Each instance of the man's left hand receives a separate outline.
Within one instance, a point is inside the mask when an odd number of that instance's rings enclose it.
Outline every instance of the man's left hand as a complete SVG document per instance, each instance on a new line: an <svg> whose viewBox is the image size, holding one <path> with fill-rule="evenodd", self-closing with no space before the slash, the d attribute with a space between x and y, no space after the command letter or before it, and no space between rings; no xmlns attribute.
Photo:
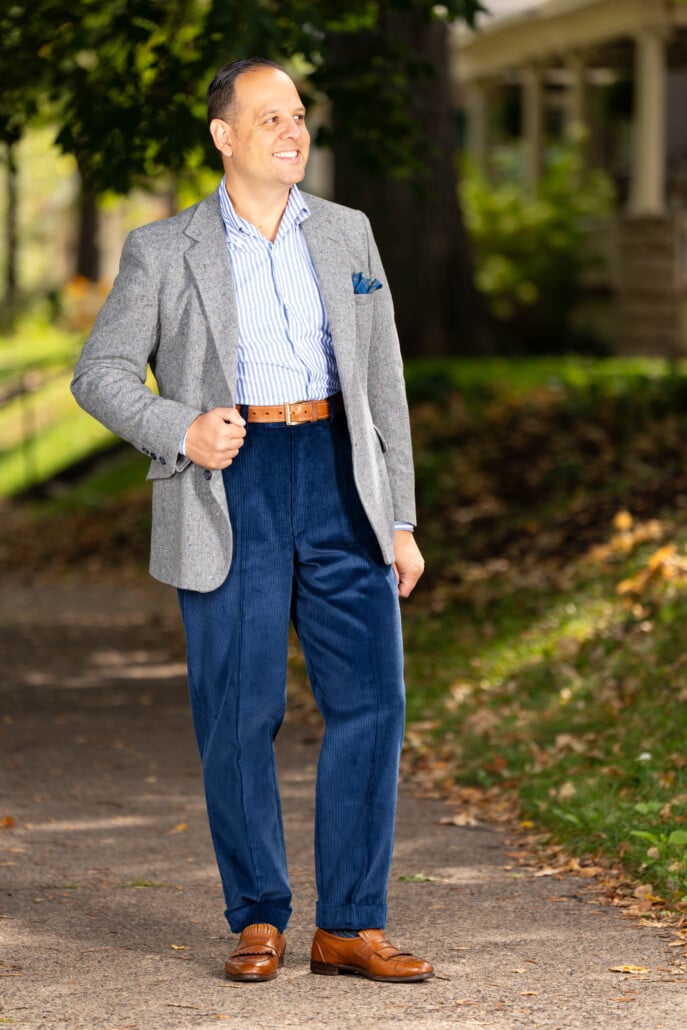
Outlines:
<svg viewBox="0 0 687 1030"><path fill-rule="evenodd" d="M400 597L408 597L423 573L425 564L424 560L416 542L412 531L399 529L395 531L394 545L395 559L393 566L398 582L398 592Z"/></svg>

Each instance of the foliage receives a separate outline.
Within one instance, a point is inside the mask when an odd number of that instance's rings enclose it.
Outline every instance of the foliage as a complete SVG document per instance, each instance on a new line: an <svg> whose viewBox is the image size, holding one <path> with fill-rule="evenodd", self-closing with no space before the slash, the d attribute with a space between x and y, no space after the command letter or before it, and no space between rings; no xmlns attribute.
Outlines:
<svg viewBox="0 0 687 1030"><path fill-rule="evenodd" d="M493 315L505 330L504 336L516 350L528 353L564 352L576 349L575 333L571 325L571 310L578 295L583 273L599 259L589 252L587 241L589 228L611 212L612 188L606 175L600 171L585 171L580 148L568 146L560 149L553 157L534 196L514 180L489 183L473 168L468 167L462 183L462 196L467 226L475 246L478 287L488 299Z"/></svg>
<svg viewBox="0 0 687 1030"><path fill-rule="evenodd" d="M229 60L255 53L283 60L299 56L301 72L316 71L316 90L326 90L340 111L339 129L361 143L361 157L374 155L378 165L389 146L406 156L417 143L418 127L408 121L407 102L415 78L433 73L426 65L397 50L392 39L361 78L357 67L328 69L330 43L335 37L376 30L391 11L414 12L422 18L473 19L480 6L478 0L451 0L440 9L427 0L350 0L343 9L331 0L292 0L276 5L270 0L246 4L239 0L112 0L106 5L90 0L74 5L61 0L16 0L0 13L0 27L13 68L25 70L18 85L14 76L4 78L0 90L0 131L16 107L17 94L22 97L21 117L13 116L12 131L18 133L35 111L47 109L59 125L58 144L76 157L82 175L93 190L126 192L137 182L180 170L200 153L215 163L205 124L204 91L211 73ZM399 145L398 130L402 123L411 134L413 143ZM370 104L370 95L382 98L380 103Z"/></svg>

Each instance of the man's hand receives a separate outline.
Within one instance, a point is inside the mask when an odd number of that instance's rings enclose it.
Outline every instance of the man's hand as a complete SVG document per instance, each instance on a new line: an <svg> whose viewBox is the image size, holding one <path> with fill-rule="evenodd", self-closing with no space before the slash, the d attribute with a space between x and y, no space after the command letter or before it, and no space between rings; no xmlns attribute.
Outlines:
<svg viewBox="0 0 687 1030"><path fill-rule="evenodd" d="M408 597L411 593L422 574L424 570L425 562L415 540L413 532L406 530L396 530L394 541L395 559L393 566L398 582L398 592L400 597Z"/></svg>
<svg viewBox="0 0 687 1030"><path fill-rule="evenodd" d="M188 428L185 445L186 456L193 462L207 469L220 470L229 466L243 444L246 433L245 421L235 408L214 408L196 418Z"/></svg>

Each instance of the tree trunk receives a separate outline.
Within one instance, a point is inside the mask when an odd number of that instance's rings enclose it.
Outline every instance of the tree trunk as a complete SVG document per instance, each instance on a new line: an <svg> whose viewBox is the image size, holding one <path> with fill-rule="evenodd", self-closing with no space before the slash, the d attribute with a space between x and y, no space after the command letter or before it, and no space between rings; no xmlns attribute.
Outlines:
<svg viewBox="0 0 687 1030"><path fill-rule="evenodd" d="M77 215L78 219L75 274L94 281L98 280L100 276L99 219L97 203L98 198L96 192L90 188L86 179L79 168L80 180L81 185L77 205ZM77 156L77 167L79 162Z"/></svg>
<svg viewBox="0 0 687 1030"><path fill-rule="evenodd" d="M361 60L361 46L370 58L370 48L389 38L405 42L410 52L433 65L437 74L415 85L416 113L429 144L426 150L426 185L375 177L355 163L355 141L338 141L334 122L335 198L338 202L364 210L370 218L393 293L401 345L406 357L429 357L478 352L483 345L485 336L483 311L474 286L474 272L470 247L459 204L455 163L456 140L450 89L447 25L440 21L426 22L415 12L387 13L378 37L344 36L333 41L337 61Z"/></svg>
<svg viewBox="0 0 687 1030"><path fill-rule="evenodd" d="M2 320L3 328L11 332L13 328L18 304L18 169L16 157L16 142L7 141L6 146L6 163L7 167L5 232L6 246L6 261L4 291L5 301L5 309Z"/></svg>

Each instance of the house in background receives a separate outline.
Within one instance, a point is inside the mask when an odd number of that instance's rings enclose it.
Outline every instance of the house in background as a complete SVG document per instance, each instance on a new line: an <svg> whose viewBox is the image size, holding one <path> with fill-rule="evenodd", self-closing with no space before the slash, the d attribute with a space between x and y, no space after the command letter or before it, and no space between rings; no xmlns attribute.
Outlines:
<svg viewBox="0 0 687 1030"><path fill-rule="evenodd" d="M519 139L522 177L534 189L543 171L547 139L584 134L587 162L608 172L616 184L619 211L605 231L605 250L609 256L607 284L613 296L613 334L618 353L687 354L687 56L687 3L682 0L484 0L491 14L482 16L474 32L461 27L454 32L456 78L460 102L467 115L468 150L487 175L491 156L514 127Z"/></svg>

